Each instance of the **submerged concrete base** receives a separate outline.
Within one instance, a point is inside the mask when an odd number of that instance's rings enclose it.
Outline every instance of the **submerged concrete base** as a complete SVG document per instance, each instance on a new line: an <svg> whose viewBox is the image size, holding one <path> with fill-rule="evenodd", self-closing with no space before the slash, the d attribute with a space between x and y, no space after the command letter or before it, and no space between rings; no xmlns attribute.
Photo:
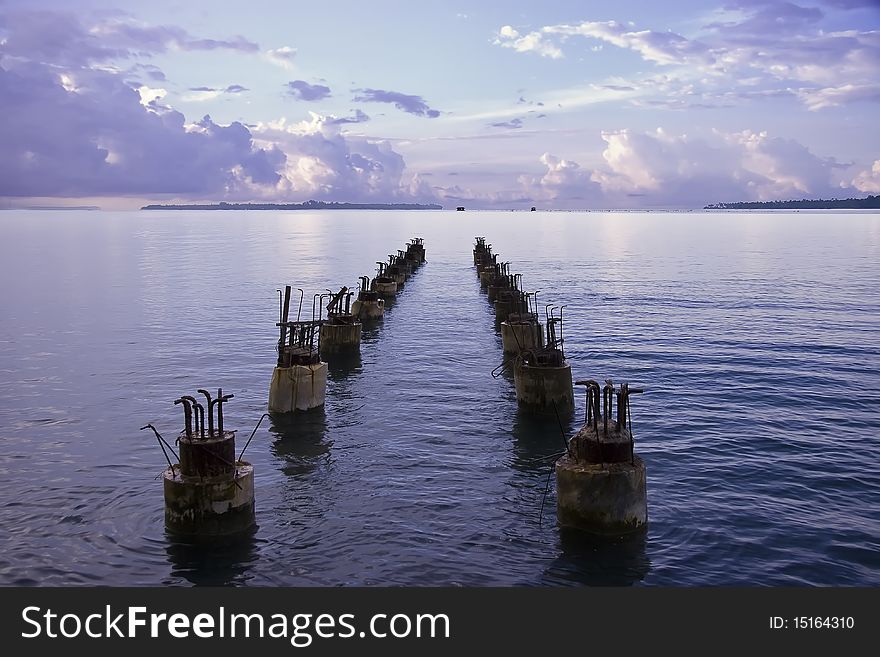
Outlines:
<svg viewBox="0 0 880 657"><path fill-rule="evenodd" d="M325 323L320 326L320 349L322 353L333 353L345 351L354 351L359 349L361 338L361 330L362 326L360 322L356 322L351 324L335 324Z"/></svg>
<svg viewBox="0 0 880 657"><path fill-rule="evenodd" d="M644 462L636 455L632 462L605 464L595 464L580 462L566 454L556 462L557 496L557 517L560 525L598 534L624 534L638 530L647 524L646 470Z"/></svg>
<svg viewBox="0 0 880 657"><path fill-rule="evenodd" d="M327 379L327 363L321 362L314 365L295 365L285 368L275 367L270 385L268 408L269 412L278 413L283 413L316 408L324 405Z"/></svg>
<svg viewBox="0 0 880 657"><path fill-rule="evenodd" d="M518 402L524 406L541 409L571 410L574 406L573 387L570 365L567 363L560 367L538 367L518 364L514 368L514 382Z"/></svg>
<svg viewBox="0 0 880 657"><path fill-rule="evenodd" d="M383 299L363 301L355 300L352 304L351 313L363 322L377 320L383 318L385 309L385 303Z"/></svg>
<svg viewBox="0 0 880 657"><path fill-rule="evenodd" d="M255 526L254 481L253 465L240 461L236 464L235 476L227 475L212 477L185 476L181 474L178 465L166 469L163 474L165 507L165 525L169 532L185 535L221 535L232 534L250 529Z"/></svg>
<svg viewBox="0 0 880 657"><path fill-rule="evenodd" d="M501 323L501 332L503 351L509 354L516 354L526 350L533 350L541 347L541 325L535 322L517 322L505 321Z"/></svg>

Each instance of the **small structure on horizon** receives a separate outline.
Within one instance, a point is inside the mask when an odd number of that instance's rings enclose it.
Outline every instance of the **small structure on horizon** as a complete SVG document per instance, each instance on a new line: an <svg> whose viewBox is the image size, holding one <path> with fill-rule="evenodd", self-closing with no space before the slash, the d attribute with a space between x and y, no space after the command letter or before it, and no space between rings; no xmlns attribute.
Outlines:
<svg viewBox="0 0 880 657"><path fill-rule="evenodd" d="M456 210L459 211L464 211L465 209L465 207L463 206L457 206Z"/></svg>

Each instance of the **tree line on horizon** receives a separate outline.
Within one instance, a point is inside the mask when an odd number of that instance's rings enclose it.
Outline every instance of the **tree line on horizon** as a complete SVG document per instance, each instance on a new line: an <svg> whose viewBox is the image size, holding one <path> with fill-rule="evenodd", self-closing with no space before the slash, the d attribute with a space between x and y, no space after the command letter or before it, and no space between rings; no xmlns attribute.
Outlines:
<svg viewBox="0 0 880 657"><path fill-rule="evenodd" d="M880 195L870 195L864 198L830 199L811 199L770 201L738 202L721 203L706 205L703 209L880 209Z"/></svg>

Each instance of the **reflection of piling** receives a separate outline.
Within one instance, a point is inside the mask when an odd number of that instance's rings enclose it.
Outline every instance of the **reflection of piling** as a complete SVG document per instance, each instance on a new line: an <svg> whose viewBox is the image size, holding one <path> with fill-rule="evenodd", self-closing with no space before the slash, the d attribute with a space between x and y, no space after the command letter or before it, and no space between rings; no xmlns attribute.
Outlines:
<svg viewBox="0 0 880 657"><path fill-rule="evenodd" d="M207 398L204 406L193 396L183 396L174 402L184 407L185 428L176 441L180 451L178 463L172 464L166 451L169 466L163 473L166 529L171 533L189 535L219 535L235 533L252 528L255 524L253 465L236 459L235 432L225 430L223 418L223 405L234 396L225 394L219 388L215 399L205 390L198 390ZM162 447L174 451L151 425L146 425L154 431ZM213 423L215 405L217 409L217 424ZM207 428L204 420L207 411Z"/></svg>
<svg viewBox="0 0 880 657"><path fill-rule="evenodd" d="M320 350L322 354L358 351L360 346L362 324L351 310L351 297L355 294L344 287L339 292L333 295L327 306L328 318L320 323Z"/></svg>
<svg viewBox="0 0 880 657"><path fill-rule="evenodd" d="M316 314L315 303L319 295L313 301L312 321L300 320L302 305L302 290L297 321L288 321L289 315L290 285L286 287L281 320L277 325L280 329L280 337L278 345L278 361L274 369L270 386L268 407L270 412L282 413L308 409L324 406L327 376L327 364L321 361L319 354L321 319ZM324 295L319 296L322 301Z"/></svg>
<svg viewBox="0 0 880 657"><path fill-rule="evenodd" d="M555 307L548 311L546 344L540 348L522 351L516 358L514 365L514 381L517 399L521 405L537 409L554 409L558 411L570 410L574 408L573 390L570 366L565 359L563 347L561 308L559 317L554 315ZM560 329L557 335L557 325Z"/></svg>
<svg viewBox="0 0 880 657"><path fill-rule="evenodd" d="M556 464L557 486L557 514L560 525L596 533L621 534L639 529L647 523L647 504L645 464L634 452L629 396L643 392L639 389L630 389L626 383L615 389L610 379L601 390L597 381L578 381L578 385L587 385L587 400L586 421L583 427L569 442L567 452ZM611 415L616 397L616 418Z"/></svg>
<svg viewBox="0 0 880 657"><path fill-rule="evenodd" d="M385 309L385 301L379 297L379 293L370 289L370 278L365 276L360 278L360 282L357 299L352 303L351 310L351 314L358 318L362 322L366 322L378 320L383 318Z"/></svg>

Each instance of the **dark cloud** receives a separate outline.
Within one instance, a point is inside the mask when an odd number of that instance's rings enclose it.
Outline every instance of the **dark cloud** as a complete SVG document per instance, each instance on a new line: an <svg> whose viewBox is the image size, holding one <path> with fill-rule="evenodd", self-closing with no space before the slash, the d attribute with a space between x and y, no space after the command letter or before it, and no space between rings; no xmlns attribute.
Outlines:
<svg viewBox="0 0 880 657"><path fill-rule="evenodd" d="M313 85L301 80L287 82L288 91L289 95L299 100L310 101L317 101L328 97L332 94L330 88L324 85L317 84Z"/></svg>
<svg viewBox="0 0 880 657"><path fill-rule="evenodd" d="M0 67L0 143L4 143L4 157L0 159L0 196L75 196L172 194L201 197L234 195L252 184L272 185L278 181L287 157L277 148L256 148L249 130L238 122L224 127L205 117L188 130L183 115L154 102L145 108L137 91L129 87L118 74L101 70L77 71L69 81L75 90L66 89L54 68L28 61L8 70Z"/></svg>
<svg viewBox="0 0 880 657"><path fill-rule="evenodd" d="M436 118L441 114L438 110L430 108L426 102L421 96L404 94L399 92L366 88L353 90L359 94L352 99L356 102L373 102L392 103L400 110L418 116L423 116L429 118Z"/></svg>

